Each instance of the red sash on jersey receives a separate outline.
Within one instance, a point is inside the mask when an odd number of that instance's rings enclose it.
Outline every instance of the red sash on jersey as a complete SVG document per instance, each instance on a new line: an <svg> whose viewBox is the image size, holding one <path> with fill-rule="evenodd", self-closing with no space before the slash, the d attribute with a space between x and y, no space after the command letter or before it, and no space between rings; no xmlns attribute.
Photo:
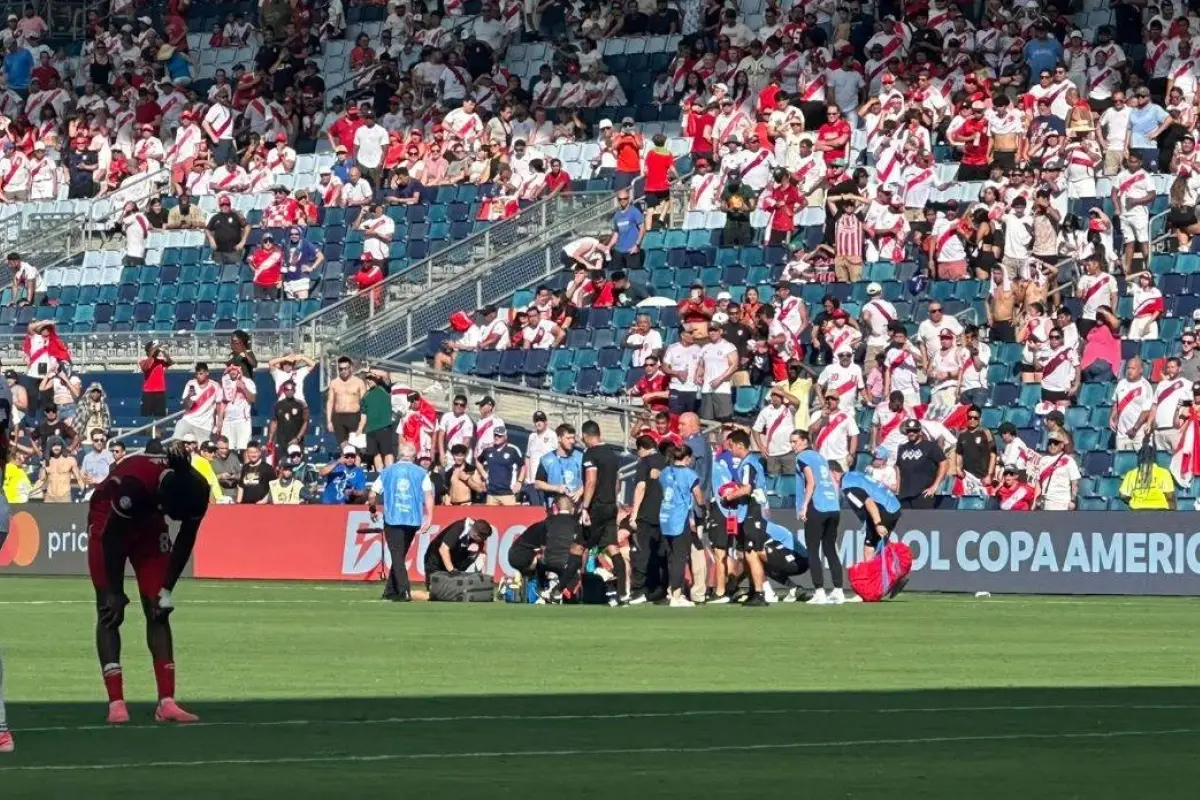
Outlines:
<svg viewBox="0 0 1200 800"><path fill-rule="evenodd" d="M1142 386L1137 386L1117 401L1116 412L1118 419L1131 402L1141 396L1142 390Z"/></svg>
<svg viewBox="0 0 1200 800"><path fill-rule="evenodd" d="M1147 72L1152 72L1155 68L1159 59L1165 54L1168 46L1166 40L1160 40L1157 44L1156 49L1154 53L1148 53L1145 60Z"/></svg>
<svg viewBox="0 0 1200 800"><path fill-rule="evenodd" d="M932 176L934 170L928 169L924 169L922 172L910 179L905 186L905 193L911 191L930 177Z"/></svg>
<svg viewBox="0 0 1200 800"><path fill-rule="evenodd" d="M695 195L697 199L701 198L708 189L712 182L717 177L715 173L711 173L705 176L696 190Z"/></svg>
<svg viewBox="0 0 1200 800"><path fill-rule="evenodd" d="M1083 301L1085 305L1090 301L1095 294L1104 288L1110 286L1109 281L1101 279L1090 285L1084 293Z"/></svg>
<svg viewBox="0 0 1200 800"><path fill-rule="evenodd" d="M150 229L150 226L147 219L143 215L139 214L134 216L134 222L141 228L143 236L147 235Z"/></svg>
<svg viewBox="0 0 1200 800"><path fill-rule="evenodd" d="M770 154L769 150L764 149L759 151L755 158L742 169L739 174L740 179L744 179L746 175L761 164Z"/></svg>
<svg viewBox="0 0 1200 800"><path fill-rule="evenodd" d="M773 436L785 419L791 413L787 406L781 406L779 410L781 412L771 424L766 431L766 439L767 447L770 448L770 442Z"/></svg>
<svg viewBox="0 0 1200 800"><path fill-rule="evenodd" d="M1094 167L1098 161L1088 153L1077 148L1071 152L1069 159L1069 163L1090 168Z"/></svg>
<svg viewBox="0 0 1200 800"><path fill-rule="evenodd" d="M31 184L36 180L41 173L48 162L45 158L33 164L29 169L29 175Z"/></svg>
<svg viewBox="0 0 1200 800"><path fill-rule="evenodd" d="M215 139L220 140L229 129L232 123L232 115L226 110L225 120L223 122L220 126L211 126L215 135Z"/></svg>
<svg viewBox="0 0 1200 800"><path fill-rule="evenodd" d="M880 426L879 437L880 442L886 441L908 417L906 411L896 412L890 421Z"/></svg>
<svg viewBox="0 0 1200 800"><path fill-rule="evenodd" d="M816 157L812 156L809 161L801 166L794 175L794 178L797 183L803 183L804 178L816 163Z"/></svg>
<svg viewBox="0 0 1200 800"><path fill-rule="evenodd" d="M536 98L538 104L543 106L547 104L548 99L553 91L553 84L550 82L543 82Z"/></svg>
<svg viewBox="0 0 1200 800"><path fill-rule="evenodd" d="M852 378L839 385L834 387L834 391L840 396L844 395L849 392L854 392L857 387L857 381Z"/></svg>
<svg viewBox="0 0 1200 800"><path fill-rule="evenodd" d="M223 189L231 184L237 177L237 173L231 169L230 169L225 177L218 181L217 186L218 189Z"/></svg>
<svg viewBox="0 0 1200 800"><path fill-rule="evenodd" d="M802 101L810 101L818 92L824 90L826 78L822 72L806 85L802 93Z"/></svg>
<svg viewBox="0 0 1200 800"><path fill-rule="evenodd" d="M460 128L457 132L458 137L465 140L470 133L472 128L474 127L474 118L468 117L464 124Z"/></svg>
<svg viewBox="0 0 1200 800"><path fill-rule="evenodd" d="M446 437L447 441L453 440L466 423L466 420L460 420L451 430L447 432Z"/></svg>
<svg viewBox="0 0 1200 800"><path fill-rule="evenodd" d="M493 420L490 418L481 422L476 431L476 452L480 452L480 450L483 440L485 434L490 431L493 426Z"/></svg>
<svg viewBox="0 0 1200 800"><path fill-rule="evenodd" d="M19 170L24 166L24 158L19 156L14 150L11 160L11 164L10 168L0 184L0 187L6 187Z"/></svg>
<svg viewBox="0 0 1200 800"><path fill-rule="evenodd" d="M1189 60L1184 66L1177 69L1172 73L1172 79L1177 80L1188 73L1194 65L1193 61Z"/></svg>
<svg viewBox="0 0 1200 800"><path fill-rule="evenodd" d="M1182 387L1182 382L1178 380L1165 388L1160 396L1157 397L1156 402L1160 404L1163 402Z"/></svg>
<svg viewBox="0 0 1200 800"><path fill-rule="evenodd" d="M1071 352L1069 348L1065 348L1050 358L1041 369L1043 376L1051 374L1063 363L1070 358Z"/></svg>
<svg viewBox="0 0 1200 800"><path fill-rule="evenodd" d="M879 182L886 185L892 172L900 160L894 149L892 157L888 162L886 166L880 170L877 171Z"/></svg>
<svg viewBox="0 0 1200 800"><path fill-rule="evenodd" d="M837 412L829 417L826 423L818 434L815 441L815 447L819 452L828 438L842 423L847 418L845 412Z"/></svg>
<svg viewBox="0 0 1200 800"><path fill-rule="evenodd" d="M743 121L743 115L739 112L732 117L716 138L717 143L723 143L737 128Z"/></svg>
<svg viewBox="0 0 1200 800"><path fill-rule="evenodd" d="M1160 296L1149 298L1142 303L1134 312L1134 317L1148 317L1157 314L1165 314L1165 302L1161 295Z"/></svg>
<svg viewBox="0 0 1200 800"><path fill-rule="evenodd" d="M1118 194L1123 197L1126 192L1141 180L1142 172L1140 171L1133 175L1118 187Z"/></svg>
<svg viewBox="0 0 1200 800"><path fill-rule="evenodd" d="M1112 73L1111 68L1105 66L1089 83L1089 93L1100 87Z"/></svg>
<svg viewBox="0 0 1200 800"><path fill-rule="evenodd" d="M202 392L193 402L192 406L188 411L192 413L202 410L207 406L208 402L215 394L217 390L215 383L210 381Z"/></svg>
<svg viewBox="0 0 1200 800"><path fill-rule="evenodd" d="M1034 499L1034 495L1031 487L1027 485L1018 485L1010 492L1005 496L1002 495L1000 501L1000 508L1003 510L1012 510L1023 501L1027 501L1031 506ZM1003 492L1003 488L997 491Z"/></svg>
<svg viewBox="0 0 1200 800"><path fill-rule="evenodd" d="M334 202L336 193L340 190L341 186L332 181L326 186L322 192L322 201L324 205L330 205Z"/></svg>
<svg viewBox="0 0 1200 800"><path fill-rule="evenodd" d="M938 237L936 244L936 249L939 256L951 238L958 232L956 225L952 225Z"/></svg>

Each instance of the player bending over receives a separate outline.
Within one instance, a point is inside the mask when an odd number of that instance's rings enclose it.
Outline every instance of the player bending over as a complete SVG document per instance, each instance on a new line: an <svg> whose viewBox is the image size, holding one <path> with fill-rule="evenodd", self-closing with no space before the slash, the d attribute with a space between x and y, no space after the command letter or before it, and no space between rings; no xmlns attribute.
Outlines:
<svg viewBox="0 0 1200 800"><path fill-rule="evenodd" d="M861 472L854 471L846 474L842 479L840 488L847 501L859 519L866 526L863 560L869 561L882 541L888 538L895 528L900 518L900 502L890 490Z"/></svg>
<svg viewBox="0 0 1200 800"><path fill-rule="evenodd" d="M207 509L210 488L204 478L191 467L189 455L181 443L174 443L165 454L130 456L120 462L97 488L90 501L88 520L89 539L88 564L97 602L96 645L109 702L108 723L121 724L130 720L123 693L120 629L129 600L123 590L125 563L132 564L147 628L147 643L151 652L158 697L155 719L161 722L195 722L199 718L181 708L175 701L175 665L169 616L174 607L171 594L192 553L200 523ZM182 523L173 545L168 529L167 517Z"/></svg>

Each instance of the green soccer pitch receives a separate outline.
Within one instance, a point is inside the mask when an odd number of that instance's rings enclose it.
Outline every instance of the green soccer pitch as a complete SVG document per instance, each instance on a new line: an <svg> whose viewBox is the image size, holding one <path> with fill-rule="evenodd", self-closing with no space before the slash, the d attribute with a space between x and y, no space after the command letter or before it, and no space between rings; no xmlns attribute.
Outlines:
<svg viewBox="0 0 1200 800"><path fill-rule="evenodd" d="M883 605L665 608L393 605L377 602L378 587L184 582L175 593L179 701L202 718L194 727L166 727L153 723L153 680L135 604L126 622L123 663L133 722L118 730L104 726L106 704L93 649L90 586L80 579L0 579L0 644L6 651L9 714L18 752L0 758L0 798L279 798L402 797L804 798L1195 798L1200 769L1200 599L902 597Z"/></svg>

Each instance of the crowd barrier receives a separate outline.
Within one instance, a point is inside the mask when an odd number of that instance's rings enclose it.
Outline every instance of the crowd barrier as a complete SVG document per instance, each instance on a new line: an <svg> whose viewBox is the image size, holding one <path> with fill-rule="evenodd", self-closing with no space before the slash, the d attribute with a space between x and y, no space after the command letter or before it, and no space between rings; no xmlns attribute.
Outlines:
<svg viewBox="0 0 1200 800"><path fill-rule="evenodd" d="M1200 595L1200 512L1080 512L1076 513L906 512L897 532L915 551L909 589L926 591L1055 594ZM213 506L203 522L188 575L198 578L272 580L379 581L391 566L382 534L363 507L285 506ZM0 551L0 574L87 575L86 505L27 505L14 512L9 537ZM432 529L412 547L407 565L411 578L422 581L424 553L430 539L443 527L466 516L484 516L497 529L487 548L487 565L498 579L508 573L507 552L514 539L544 512L528 507L438 507ZM840 550L846 564L854 563L861 552L862 530L852 515L846 513ZM788 527L795 524L794 516L777 512L773 520Z"/></svg>

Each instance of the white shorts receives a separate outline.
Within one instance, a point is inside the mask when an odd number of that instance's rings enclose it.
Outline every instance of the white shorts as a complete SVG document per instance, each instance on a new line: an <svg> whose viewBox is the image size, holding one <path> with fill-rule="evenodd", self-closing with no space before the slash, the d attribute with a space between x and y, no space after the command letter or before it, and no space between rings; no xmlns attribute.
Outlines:
<svg viewBox="0 0 1200 800"><path fill-rule="evenodd" d="M193 434L198 444L212 437L212 432L185 420L181 419L176 423L172 438L176 440L181 440L188 434Z"/></svg>
<svg viewBox="0 0 1200 800"><path fill-rule="evenodd" d="M245 449L251 437L252 424L250 420L239 420L235 421L225 420L222 426L222 433L229 441L230 450L241 451Z"/></svg>
<svg viewBox="0 0 1200 800"><path fill-rule="evenodd" d="M1070 501L1054 501L1046 499L1044 506L1044 510L1049 511L1065 511L1069 510Z"/></svg>
<svg viewBox="0 0 1200 800"><path fill-rule="evenodd" d="M1154 435L1156 449L1161 452L1173 454L1178 445L1180 435L1180 431L1176 429L1157 430Z"/></svg>
<svg viewBox="0 0 1200 800"><path fill-rule="evenodd" d="M1129 328L1128 339L1132 341L1138 341L1157 340L1159 337L1157 320L1151 317L1135 317L1132 321Z"/></svg>
<svg viewBox="0 0 1200 800"><path fill-rule="evenodd" d="M293 297L300 292L306 292L310 290L311 282L309 278L295 280L283 282L283 289L286 296Z"/></svg>
<svg viewBox="0 0 1200 800"><path fill-rule="evenodd" d="M1120 215L1120 226L1124 243L1130 243L1135 242L1143 244L1150 242L1148 213L1143 209L1136 210Z"/></svg>

